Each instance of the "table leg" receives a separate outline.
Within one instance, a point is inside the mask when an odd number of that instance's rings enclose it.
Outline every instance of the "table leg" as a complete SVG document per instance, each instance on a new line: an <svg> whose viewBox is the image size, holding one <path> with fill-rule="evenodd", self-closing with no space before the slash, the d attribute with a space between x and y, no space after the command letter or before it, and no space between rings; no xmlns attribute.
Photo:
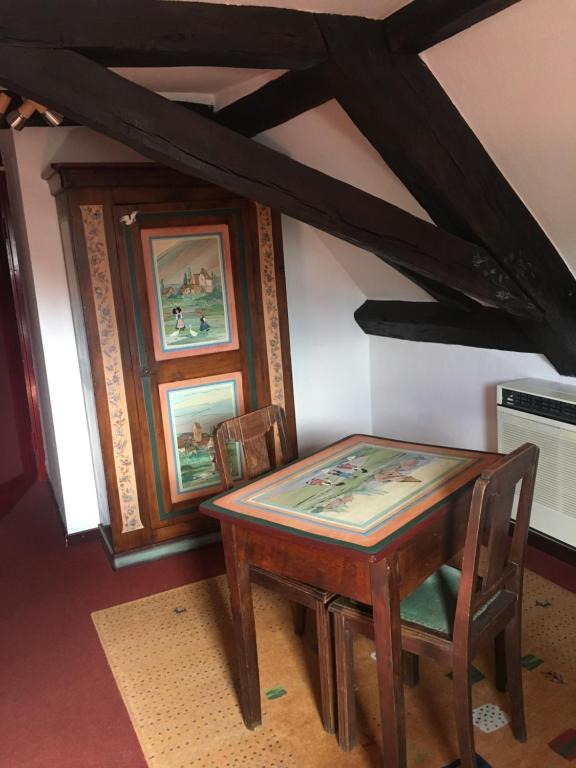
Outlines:
<svg viewBox="0 0 576 768"><path fill-rule="evenodd" d="M403 674L397 556L393 554L377 562L370 564L370 571L375 641L377 662L377 673L383 746L386 768L406 768L406 743L403 686Z"/></svg>
<svg viewBox="0 0 576 768"><path fill-rule="evenodd" d="M251 586L248 561L245 552L246 533L241 527L229 522L222 522L221 526L229 590L236 650L237 680L242 715L246 727L252 730L262 723L259 673Z"/></svg>

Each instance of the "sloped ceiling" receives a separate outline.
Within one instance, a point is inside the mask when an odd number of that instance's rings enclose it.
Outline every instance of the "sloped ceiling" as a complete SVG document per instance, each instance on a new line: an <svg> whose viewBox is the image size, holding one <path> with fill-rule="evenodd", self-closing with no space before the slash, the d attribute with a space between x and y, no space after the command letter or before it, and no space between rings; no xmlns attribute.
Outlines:
<svg viewBox="0 0 576 768"><path fill-rule="evenodd" d="M570 288L570 276L554 249L490 162L483 145L570 263L574 264L571 184L574 156L571 136L572 112L566 109L574 74L572 51L574 5L572 0L555 2L553 23L548 0L507 0L496 4L513 6L423 54L424 63L383 50L381 26L365 20L299 15L301 37L286 35L283 27L268 28L280 50L254 28L254 20L278 19L278 11L223 9L223 1L190 10L196 20L221 18L252 21L244 33L257 47L257 56L233 53L238 27L228 27L225 56L198 50L186 61L293 67L297 70L257 96L217 116L224 134L193 116L115 78L76 53L41 52L45 66L76 57L75 80L82 76L118 94L120 103L135 101L135 120L165 114L174 118L143 132L141 146L187 170L201 164L209 179L217 178L222 162L226 181L298 218L376 252L415 279L411 267L430 281L425 288L442 301L461 303L462 292L501 308L529 319L533 332L556 352L558 331L572 352L570 366L562 359L559 370L576 370L574 309L575 291ZM229 117L263 104L262 114L273 114L269 93L283 106L286 81L302 107L309 110L334 93L351 118L442 228L438 230L397 208L413 208L413 201L397 183L374 189L395 208L325 179L333 193L337 209L347 201L346 216L334 215L324 203L329 194L303 208L294 189L286 193L278 182L284 170L298 167L280 155L289 153L297 157L318 137L303 133L292 123L281 127L296 133L278 142L279 154L242 143L242 130ZM201 93L218 108L279 73L271 70L226 70L199 68L187 71L122 72L152 89L170 94ZM308 2L278 0L273 6L384 17L406 3ZM130 143L135 136L122 111L95 112L92 101L77 110L76 119ZM40 77L28 82L28 61L20 61L10 43L4 52L7 82L35 96L38 78L47 90L55 80ZM308 163L348 182L351 170L346 149L322 153L317 145ZM314 75L316 92L300 98L309 73L301 67L317 61L327 49L332 62ZM55 104L64 110L80 87L70 75L53 91ZM311 37L316 58L294 58L293 41ZM371 218L367 229L348 231L350 212ZM120 43L108 26L112 62L135 60L118 54ZM378 160L355 185L366 188L383 166ZM314 173L298 165L303 190L313 188ZM189 16L187 8L173 6L167 18ZM422 39L439 39L433 34L408 44L407 51L423 49ZM275 122L253 121L252 136ZM190 145L189 156L173 158L181 144ZM407 244L417 242L417 253L430 261L417 261ZM261 164L268 171L269 184L257 178ZM393 51L394 22L385 28ZM233 172L221 158L229 153L232 166L243 166ZM207 147L216 155L208 163L202 151ZM183 122L190 132L167 130ZM324 69L335 79L328 89ZM334 157L344 162L329 172ZM237 4L270 5L270 0ZM164 56L162 63L185 61ZM135 63L151 62L150 57L140 56ZM260 141L274 140L274 134L259 137ZM297 112L284 109L283 120ZM376 221L380 239L373 244ZM198 159L194 153L197 144L203 145ZM440 87L454 100L456 112ZM469 133L461 117L468 120L473 133ZM347 146L363 142L354 136ZM451 292L438 291L439 281ZM553 135L560 125L561 142ZM552 203L540 201L550 192ZM378 51L377 62L372 61L371 51ZM70 38L69 46L75 49L78 41ZM389 214L398 228L390 229ZM347 121L337 114L339 126Z"/></svg>
<svg viewBox="0 0 576 768"><path fill-rule="evenodd" d="M573 96L576 68L574 41L576 37L576 3L572 0L555 0L553 14L548 0L522 0L516 4L423 53L422 57L503 173L543 228L572 270L576 272L576 102ZM319 110L317 119L304 115L268 133L276 148L286 147L294 157L380 196L418 215L423 215L420 208L400 182L394 182L378 164L383 162L339 108L327 105ZM390 278L390 268L375 259L370 259L370 268L354 254L350 246L344 245L338 251L352 277L369 298L422 298L422 291L408 281L400 280L402 291L398 294L399 282ZM320 148L311 139L299 145L296 134L313 137L313 128L326 131L330 121L335 135ZM343 153L346 141L357 161L343 164L333 150L335 140Z"/></svg>
<svg viewBox="0 0 576 768"><path fill-rule="evenodd" d="M548 0L524 0L422 53L422 57L494 160L573 270L576 270L576 130L576 101L573 97L573 86L576 79L576 59L573 42L576 37L576 3L572 0L554 0L554 13ZM259 139L323 171L354 184L423 217L423 212L400 182L392 180L388 169L340 108L332 104L298 117ZM182 96L187 93L220 108L278 76L280 71L198 67L194 68L119 70L122 74L155 90ZM402 0L252 0L242 4L293 8L302 10L361 15L383 18L408 3ZM390 279L390 269L375 258L369 271L353 254L346 260L346 269L368 297L397 298L398 281ZM402 279L402 298L422 299L422 290ZM360 166L339 157L339 152L363 158ZM329 130L329 140L314 141L315 130ZM354 253L352 246L344 246L344 252ZM298 135L307 137L306 143L298 140ZM207 0L220 5L226 0Z"/></svg>
<svg viewBox="0 0 576 768"><path fill-rule="evenodd" d="M576 271L576 101L573 94L576 77L576 3L572 0L523 0L517 4L425 52L423 58L488 152L573 270Z"/></svg>

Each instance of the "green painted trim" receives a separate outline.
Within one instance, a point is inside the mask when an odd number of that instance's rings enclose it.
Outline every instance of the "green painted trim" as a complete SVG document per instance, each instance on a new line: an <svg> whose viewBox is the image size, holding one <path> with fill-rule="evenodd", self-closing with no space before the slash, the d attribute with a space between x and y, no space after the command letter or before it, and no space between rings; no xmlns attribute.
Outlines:
<svg viewBox="0 0 576 768"><path fill-rule="evenodd" d="M440 501L413 520L409 522L373 546L364 546L350 542L340 541L330 537L315 534L246 515L228 510L218 506L214 502L231 491L227 491L201 503L200 508L203 513L210 515L210 510L214 512L217 518L227 517L248 522L288 533L294 536L329 544L333 546L356 550L368 554L376 554L388 547L398 538L428 518L449 501L448 497ZM451 501L455 500L468 486L464 487L450 497Z"/></svg>
<svg viewBox="0 0 576 768"><path fill-rule="evenodd" d="M137 300L138 293L136 275L134 267L134 259L130 234L129 228L125 225L124 230L125 245L127 250L129 266L130 282L133 304L137 337L137 343L139 358L139 362L142 367L147 367L147 360L145 344L143 335L141 311L139 302Z"/></svg>
<svg viewBox="0 0 576 768"><path fill-rule="evenodd" d="M243 313L246 331L245 336L245 341L247 353L249 378L250 401L252 410L254 410L258 407L256 386L256 380L254 360L253 337L250 313L249 308L248 277L245 262L245 250L244 235L240 211L233 213L237 223L238 233L238 247L240 256L242 292L243 300Z"/></svg>
<svg viewBox="0 0 576 768"><path fill-rule="evenodd" d="M125 225L124 230L125 245L127 253L135 320L139 361L142 368L147 368L148 364L144 338L141 311L137 298L138 294L134 255L132 247L130 230ZM156 495L159 514L161 520L166 519L166 513L164 508L163 497L154 427L149 376L142 376L141 379L144 397L146 414L152 449L152 455Z"/></svg>
<svg viewBox="0 0 576 768"><path fill-rule="evenodd" d="M243 313L246 327L245 341L248 361L250 401L253 409L257 407L257 398L252 329L250 320L247 275L245 264L245 243L240 209L230 208L219 208L197 211L169 211L142 213L137 214L139 221L161 218L168 216L187 217L209 215L234 216L238 231L238 245L240 274L241 276ZM157 444L155 436L150 381L145 375L142 379L146 414L152 451L155 490L160 520L164 521L188 515L194 511L195 507L188 507L179 511L166 512L163 500L163 490L160 475ZM123 229L128 262L136 328L137 342L140 366L144 369L148 367L143 331L142 313L137 298L138 294L134 254L132 246L130 229L126 225Z"/></svg>
<svg viewBox="0 0 576 768"><path fill-rule="evenodd" d="M115 570L119 570L131 566L155 561L170 556L194 550L221 541L221 533L213 533L200 536L190 536L171 541L164 542L148 547L122 553L114 553L110 542L108 533L104 526L100 525L99 529Z"/></svg>
<svg viewBox="0 0 576 768"><path fill-rule="evenodd" d="M155 485L158 506L160 517L164 521L170 514L165 512L164 506L160 473L153 418L153 411L151 399L151 387L149 377L143 377L142 381L145 401L145 407L149 429L151 440L153 447L152 454ZM184 510L185 513L192 510Z"/></svg>
<svg viewBox="0 0 576 768"><path fill-rule="evenodd" d="M342 548L355 550L368 554L376 554L391 545L394 541L420 523L427 519L446 503L449 499L445 498L377 544L370 547L348 542L337 541L333 538L303 531L284 525L267 521L244 514L233 512L217 505L218 501L230 494L232 490L225 490L201 503L200 507L201 511L209 515L211 510L218 519L225 517L246 521L281 531L296 536ZM350 438L374 437L366 434L359 433L351 435L347 435L326 446L324 450L336 447ZM474 478L449 497L451 501L456 500L476 480ZM276 469L259 476L260 480L267 476L283 470L290 466L299 462L300 458L295 458L280 470ZM427 446L440 449L443 446ZM468 451L473 454L478 452Z"/></svg>

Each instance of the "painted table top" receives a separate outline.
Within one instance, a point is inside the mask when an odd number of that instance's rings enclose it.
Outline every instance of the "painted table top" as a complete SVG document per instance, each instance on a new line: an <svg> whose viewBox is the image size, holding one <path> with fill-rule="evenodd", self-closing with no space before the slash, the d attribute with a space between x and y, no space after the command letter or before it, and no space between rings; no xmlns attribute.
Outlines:
<svg viewBox="0 0 576 768"><path fill-rule="evenodd" d="M377 551L425 517L443 501L473 480L496 459L492 454L408 443L364 435L353 435L311 456L211 499L200 506L203 511L222 517L232 517L283 529L291 533L366 551Z"/></svg>

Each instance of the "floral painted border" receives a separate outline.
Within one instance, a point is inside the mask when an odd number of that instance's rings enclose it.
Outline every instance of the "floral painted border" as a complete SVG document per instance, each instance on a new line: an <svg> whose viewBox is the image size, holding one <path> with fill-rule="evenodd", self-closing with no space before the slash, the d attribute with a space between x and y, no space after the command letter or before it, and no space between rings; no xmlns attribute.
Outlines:
<svg viewBox="0 0 576 768"><path fill-rule="evenodd" d="M275 259L271 209L256 202L258 232L263 309L270 386L271 402L285 408L285 396L281 338L280 329L275 268Z"/></svg>
<svg viewBox="0 0 576 768"><path fill-rule="evenodd" d="M86 205L80 207L84 231L104 372L117 483L122 521L122 534L144 528L140 517L130 429L120 349L103 216L103 205Z"/></svg>

